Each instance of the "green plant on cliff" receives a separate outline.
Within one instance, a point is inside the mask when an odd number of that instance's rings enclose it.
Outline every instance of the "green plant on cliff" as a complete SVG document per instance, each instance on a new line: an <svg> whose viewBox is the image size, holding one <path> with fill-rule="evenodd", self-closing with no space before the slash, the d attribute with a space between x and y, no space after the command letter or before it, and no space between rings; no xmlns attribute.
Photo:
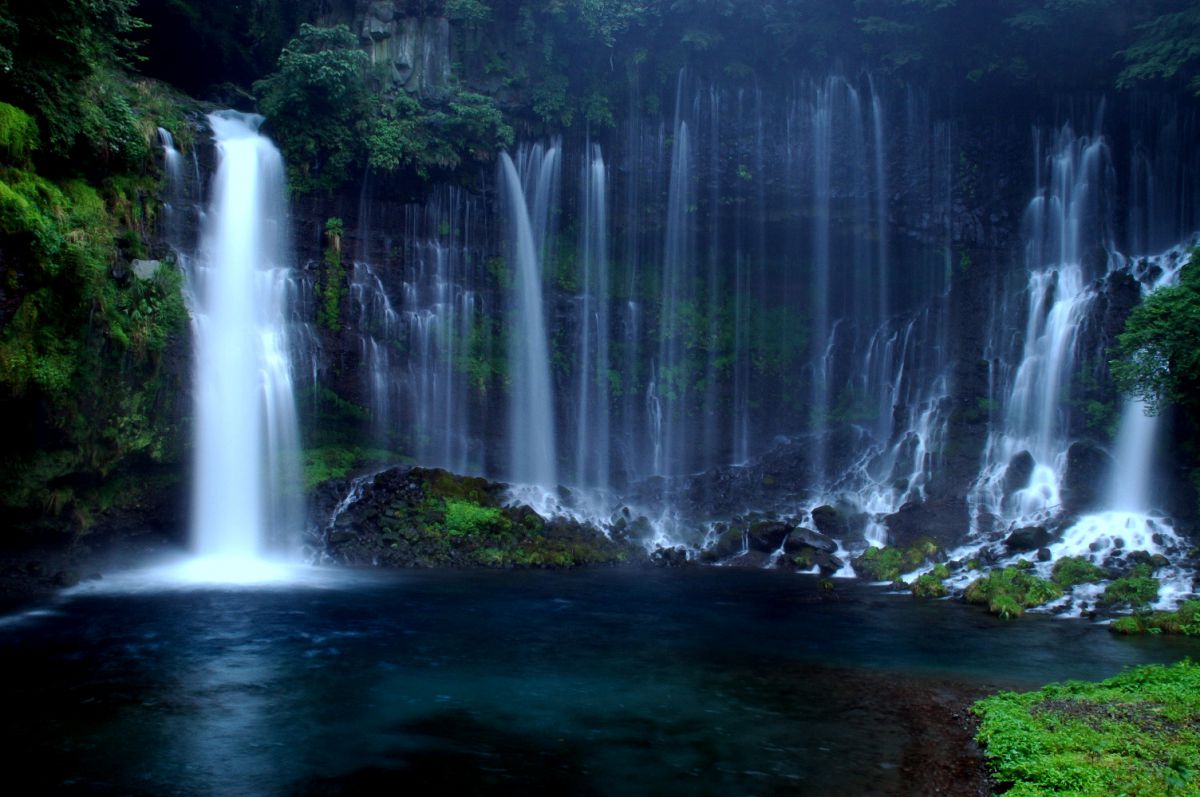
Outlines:
<svg viewBox="0 0 1200 797"><path fill-rule="evenodd" d="M1200 348L1194 344L1200 331L1200 250L1195 250L1180 273L1179 284L1159 289L1150 295L1131 313L1118 340L1117 352L1120 358L1110 363L1112 373L1122 391L1144 402L1148 412L1159 413L1167 404L1179 405L1194 419L1200 420Z"/></svg>
<svg viewBox="0 0 1200 797"><path fill-rule="evenodd" d="M78 179L51 181L36 173L19 156L39 151L32 120L10 105L3 111L12 166L0 167L0 245L6 268L4 289L9 298L0 335L0 409L9 420L6 437L7 455L0 469L0 503L11 509L60 511L73 506L80 526L88 524L87 492L133 459L159 463L173 456L174 428L166 421L172 401L161 361L172 341L178 339L186 322L179 273L167 263L145 280L129 272L122 248L139 254L144 248L139 232L153 219L152 179L126 174L112 175L99 190Z"/></svg>
<svg viewBox="0 0 1200 797"><path fill-rule="evenodd" d="M320 324L333 332L340 329L340 311L341 303L346 293L346 276L343 264L341 243L344 232L344 223L340 218L332 217L325 222L325 234L327 246L324 252L320 280L315 290L319 303L318 316Z"/></svg>

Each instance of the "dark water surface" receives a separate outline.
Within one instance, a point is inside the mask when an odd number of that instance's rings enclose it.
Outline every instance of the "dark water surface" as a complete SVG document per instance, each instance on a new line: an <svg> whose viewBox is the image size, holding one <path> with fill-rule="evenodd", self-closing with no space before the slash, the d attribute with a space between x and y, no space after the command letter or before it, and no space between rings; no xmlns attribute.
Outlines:
<svg viewBox="0 0 1200 797"><path fill-rule="evenodd" d="M774 573L699 568L685 571L417 572L361 577L326 586L79 593L47 613L0 625L5 723L1 742L6 778L36 793L234 795L467 792L517 794L915 794L931 788L923 778L939 768L953 782L967 752L961 736L942 733L966 699L998 688L1031 687L1051 680L1108 677L1128 665L1200 655L1200 646L1181 639L1123 639L1083 622L1030 617L1009 624L957 603L926 603L850 584L822 594L814 579Z"/></svg>

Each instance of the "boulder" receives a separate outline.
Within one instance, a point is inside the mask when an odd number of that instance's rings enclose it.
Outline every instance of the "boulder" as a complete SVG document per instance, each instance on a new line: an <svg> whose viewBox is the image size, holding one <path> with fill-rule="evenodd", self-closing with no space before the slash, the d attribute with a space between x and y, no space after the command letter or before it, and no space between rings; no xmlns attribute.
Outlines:
<svg viewBox="0 0 1200 797"><path fill-rule="evenodd" d="M1029 451L1023 450L1013 456L1007 466L1003 479L1003 493L1005 498L1028 486L1035 467L1035 460Z"/></svg>
<svg viewBox="0 0 1200 797"><path fill-rule="evenodd" d="M1011 552L1026 551L1033 551L1046 546L1053 539L1050 533L1044 526L1029 526L1014 530L1004 542L1005 547Z"/></svg>
<svg viewBox="0 0 1200 797"><path fill-rule="evenodd" d="M898 512L885 516L883 521L888 530L888 541L890 545L907 548L924 537L930 538L943 550L956 547L964 540L969 529L969 510L964 498L947 498L922 502L910 502L903 505Z"/></svg>
<svg viewBox="0 0 1200 797"><path fill-rule="evenodd" d="M829 554L836 553L838 546L836 541L818 532L803 528L796 528L791 531L783 545L785 553L794 554L806 548L817 550Z"/></svg>
<svg viewBox="0 0 1200 797"><path fill-rule="evenodd" d="M852 527L849 521L841 511L831 505L823 505L813 509L811 514L813 522L819 532L825 535L838 538L846 537L852 533Z"/></svg>
<svg viewBox="0 0 1200 797"><path fill-rule="evenodd" d="M1100 447L1088 441L1075 441L1068 449L1066 467L1063 479L1062 501L1064 509L1070 513L1084 513L1102 509L1105 498L1105 488L1109 484L1112 465L1111 457Z"/></svg>
<svg viewBox="0 0 1200 797"><path fill-rule="evenodd" d="M150 280L156 275L161 265L161 261L157 260L134 259L131 265L134 275L141 280Z"/></svg>
<svg viewBox="0 0 1200 797"><path fill-rule="evenodd" d="M779 549L791 530L789 525L781 521L759 521L750 527L747 537L749 546L752 550L770 553Z"/></svg>

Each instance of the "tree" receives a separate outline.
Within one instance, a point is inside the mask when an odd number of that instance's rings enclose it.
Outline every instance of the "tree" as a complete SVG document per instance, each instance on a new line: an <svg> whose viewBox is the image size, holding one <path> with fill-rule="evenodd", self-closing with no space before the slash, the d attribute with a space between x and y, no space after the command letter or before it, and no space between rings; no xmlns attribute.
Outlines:
<svg viewBox="0 0 1200 797"><path fill-rule="evenodd" d="M356 122L367 114L368 98L364 76L369 56L358 47L357 37L344 24L326 29L306 24L301 26L299 36L289 42L279 57L278 70L254 85L260 96L260 105L286 156L291 186L302 191L317 188L331 189L347 178L349 168L361 155L360 137L355 133Z"/></svg>
<svg viewBox="0 0 1200 797"><path fill-rule="evenodd" d="M1118 340L1117 351L1120 357L1109 365L1121 391L1145 402L1148 413L1156 414L1169 404L1180 406L1194 419L1200 420L1200 249L1196 249L1181 271L1179 284L1157 290L1132 312Z"/></svg>
<svg viewBox="0 0 1200 797"><path fill-rule="evenodd" d="M1200 97L1200 3L1193 2L1190 8L1174 13L1164 14L1138 27L1140 37L1123 54L1127 65L1118 78L1118 86L1126 88L1148 79L1184 80L1189 90Z"/></svg>

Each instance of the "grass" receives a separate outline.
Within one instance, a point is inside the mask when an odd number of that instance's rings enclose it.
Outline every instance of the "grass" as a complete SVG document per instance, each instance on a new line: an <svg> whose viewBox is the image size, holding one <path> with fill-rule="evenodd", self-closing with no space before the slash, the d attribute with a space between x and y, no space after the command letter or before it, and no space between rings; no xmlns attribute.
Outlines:
<svg viewBox="0 0 1200 797"><path fill-rule="evenodd" d="M1130 670L1100 683L1064 682L1027 693L1002 693L977 702L971 710L981 719L977 739L984 747L989 768L999 783L1012 788L1003 792L1010 797L1031 797L1035 795L1076 795L1080 797L1179 797L1200 795L1200 665L1187 660L1171 666L1151 665Z"/></svg>

